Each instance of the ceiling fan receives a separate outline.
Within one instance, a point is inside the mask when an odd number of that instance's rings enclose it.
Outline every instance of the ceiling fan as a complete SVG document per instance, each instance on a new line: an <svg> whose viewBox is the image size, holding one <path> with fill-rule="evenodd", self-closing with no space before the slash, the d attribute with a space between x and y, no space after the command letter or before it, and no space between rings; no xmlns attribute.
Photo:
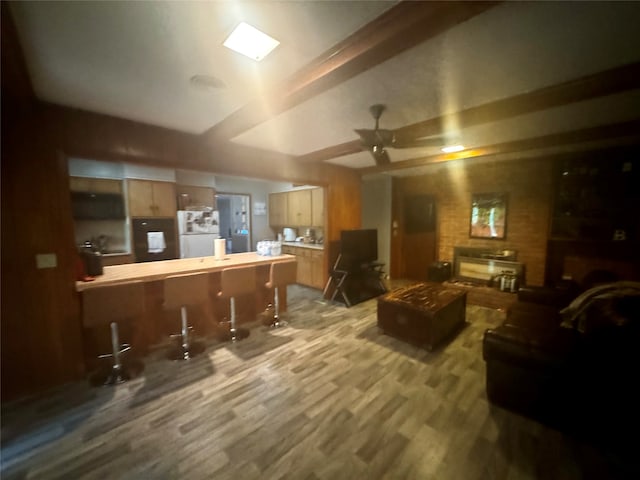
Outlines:
<svg viewBox="0 0 640 480"><path fill-rule="evenodd" d="M386 107L381 104L374 104L369 109L375 121L375 129L355 129L355 132L360 136L363 147L370 151L375 161L378 166L386 165L390 163L390 158L385 148L412 148L434 146L439 146L443 144L442 136L419 139L415 139L410 141L402 141L397 138L393 130L383 129L379 129L379 120Z"/></svg>

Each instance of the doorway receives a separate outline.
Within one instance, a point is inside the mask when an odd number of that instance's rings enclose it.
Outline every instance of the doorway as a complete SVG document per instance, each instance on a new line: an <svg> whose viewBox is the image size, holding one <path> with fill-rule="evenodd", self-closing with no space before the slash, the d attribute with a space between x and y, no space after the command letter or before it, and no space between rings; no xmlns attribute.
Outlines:
<svg viewBox="0 0 640 480"><path fill-rule="evenodd" d="M251 215L250 211L251 199L250 195L242 194L236 194L220 193L216 195L216 203L219 214L220 237L226 239L226 252L239 253L251 251Z"/></svg>

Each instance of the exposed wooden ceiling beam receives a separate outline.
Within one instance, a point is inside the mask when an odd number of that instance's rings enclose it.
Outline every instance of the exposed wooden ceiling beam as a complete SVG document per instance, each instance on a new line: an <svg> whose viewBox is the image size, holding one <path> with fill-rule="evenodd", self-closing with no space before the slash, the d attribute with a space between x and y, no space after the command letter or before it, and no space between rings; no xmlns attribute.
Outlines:
<svg viewBox="0 0 640 480"><path fill-rule="evenodd" d="M495 1L481 2L446 2L402 1L377 18L321 55L305 67L283 82L271 89L266 101L254 101L235 112L203 134L203 139L210 144L230 139L282 112L327 90L444 31L500 3Z"/></svg>
<svg viewBox="0 0 640 480"><path fill-rule="evenodd" d="M408 141L418 138L441 134L443 127L453 121L461 128L465 128L564 105L634 89L640 88L640 63L632 63L526 93L437 117L396 129L395 133L399 141ZM362 148L360 140L354 140L315 151L296 157L301 162L320 162L341 156L360 152Z"/></svg>
<svg viewBox="0 0 640 480"><path fill-rule="evenodd" d="M478 147L462 152L447 154L441 154L394 162L382 167L375 166L357 169L361 175L370 174L417 167L448 161L460 159L485 157L491 155L514 153L538 149L612 140L632 140L640 143L640 119L626 122L547 135L497 144Z"/></svg>

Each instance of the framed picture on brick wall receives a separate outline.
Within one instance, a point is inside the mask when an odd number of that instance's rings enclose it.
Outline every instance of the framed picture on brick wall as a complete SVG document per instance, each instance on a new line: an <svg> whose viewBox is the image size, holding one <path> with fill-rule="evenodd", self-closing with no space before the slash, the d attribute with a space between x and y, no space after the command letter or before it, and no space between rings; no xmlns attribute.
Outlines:
<svg viewBox="0 0 640 480"><path fill-rule="evenodd" d="M480 193L478 194L472 194L471 205L470 238L496 239L506 239L507 196L503 193Z"/></svg>

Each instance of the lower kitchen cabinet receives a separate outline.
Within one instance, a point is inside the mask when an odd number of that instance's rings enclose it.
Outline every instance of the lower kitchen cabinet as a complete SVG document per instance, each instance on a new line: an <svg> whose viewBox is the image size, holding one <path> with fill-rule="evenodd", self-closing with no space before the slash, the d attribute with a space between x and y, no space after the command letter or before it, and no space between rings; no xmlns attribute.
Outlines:
<svg viewBox="0 0 640 480"><path fill-rule="evenodd" d="M297 283L303 285L319 289L324 289L324 273L323 269L324 251L311 248L287 246L282 246L282 253L295 255L297 262Z"/></svg>

